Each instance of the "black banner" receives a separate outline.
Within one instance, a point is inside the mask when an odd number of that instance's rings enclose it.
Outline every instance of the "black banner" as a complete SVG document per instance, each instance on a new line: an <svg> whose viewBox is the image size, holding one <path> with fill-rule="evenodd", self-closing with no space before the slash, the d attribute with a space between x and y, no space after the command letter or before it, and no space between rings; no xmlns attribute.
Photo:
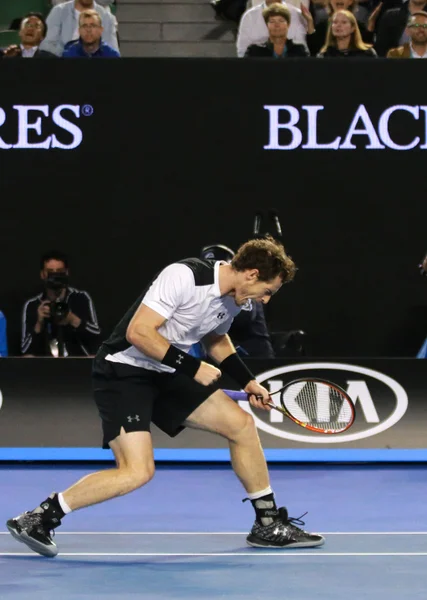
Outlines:
<svg viewBox="0 0 427 600"><path fill-rule="evenodd" d="M425 402L425 365L423 360L385 359L363 359L355 358L342 361L337 359L294 361L247 361L250 367L257 375L257 379L273 392L288 381L307 375L329 379L344 387L353 399L356 409L356 423L346 432L335 436L310 433L276 412L253 411L265 452L280 451L271 455L284 460L292 456L289 452L305 449L301 457L306 458L308 449L312 458L326 449L335 457L349 449L370 450L369 457L380 456L382 451L391 451L388 457L399 460L411 460L420 450L427 459L427 406ZM90 375L91 363L90 359L5 359L0 361L0 387L2 403L0 414L0 459L36 458L40 456L56 460L66 457L87 460L101 457L108 458L111 453L97 449L101 444L101 428L96 407L92 399ZM168 450L167 459L198 460L225 456L226 441L204 432L187 429L173 440L153 426L153 442L156 450ZM251 413L250 405L243 401L240 405ZM363 459L363 452L355 455Z"/></svg>
<svg viewBox="0 0 427 600"><path fill-rule="evenodd" d="M255 211L275 208L280 216L285 246L299 267L296 281L281 291L268 308L267 317L273 330L303 329L307 334L307 354L318 356L415 356L427 332L425 281L416 268L427 247L423 160L426 149L426 107L423 103L424 67L419 61L351 61L300 61L123 59L119 61L1 61L0 139L2 216L0 223L1 308L8 319L10 353L18 354L21 312L24 301L39 290L39 255L51 247L61 247L71 258L71 284L92 294L105 338L154 273L170 262L197 254L203 245L221 242L233 248L252 235ZM275 232L270 221L265 217L260 230Z"/></svg>

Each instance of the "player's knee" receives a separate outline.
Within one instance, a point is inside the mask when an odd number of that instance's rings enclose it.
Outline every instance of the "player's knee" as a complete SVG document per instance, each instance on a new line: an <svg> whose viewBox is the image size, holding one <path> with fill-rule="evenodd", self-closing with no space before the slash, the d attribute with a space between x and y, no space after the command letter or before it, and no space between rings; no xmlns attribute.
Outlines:
<svg viewBox="0 0 427 600"><path fill-rule="evenodd" d="M232 441L236 441L241 438L251 437L256 434L256 429L255 422L252 415L242 410L241 414L239 415L239 419L235 419L234 427L231 429L229 439Z"/></svg>
<svg viewBox="0 0 427 600"><path fill-rule="evenodd" d="M123 486L123 493L127 493L135 490L145 485L154 477L155 470L154 463L150 461L151 462L136 465L128 466L122 469L121 468L123 481L122 488Z"/></svg>

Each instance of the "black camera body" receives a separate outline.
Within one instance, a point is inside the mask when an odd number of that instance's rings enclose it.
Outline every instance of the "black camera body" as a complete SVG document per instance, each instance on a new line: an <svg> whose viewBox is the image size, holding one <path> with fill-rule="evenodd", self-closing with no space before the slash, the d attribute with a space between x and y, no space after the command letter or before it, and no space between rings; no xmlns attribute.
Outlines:
<svg viewBox="0 0 427 600"><path fill-rule="evenodd" d="M50 301L50 305L51 319L57 323L64 319L70 311L67 303L58 299L61 293L68 285L68 273L49 273L45 281L45 285L46 289L52 291L55 295L57 299Z"/></svg>

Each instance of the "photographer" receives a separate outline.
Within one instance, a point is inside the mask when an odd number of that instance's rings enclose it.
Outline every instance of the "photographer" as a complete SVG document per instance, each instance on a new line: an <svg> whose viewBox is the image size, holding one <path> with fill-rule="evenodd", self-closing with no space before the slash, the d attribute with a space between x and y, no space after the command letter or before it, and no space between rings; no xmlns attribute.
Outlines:
<svg viewBox="0 0 427 600"><path fill-rule="evenodd" d="M43 255L40 262L40 276L43 283L43 292L26 302L23 309L22 326L21 351L24 356L49 356L56 357L79 356L89 356L95 354L99 344L100 331L93 302L88 293L68 286L69 271L68 266L68 258L62 252L52 251Z"/></svg>

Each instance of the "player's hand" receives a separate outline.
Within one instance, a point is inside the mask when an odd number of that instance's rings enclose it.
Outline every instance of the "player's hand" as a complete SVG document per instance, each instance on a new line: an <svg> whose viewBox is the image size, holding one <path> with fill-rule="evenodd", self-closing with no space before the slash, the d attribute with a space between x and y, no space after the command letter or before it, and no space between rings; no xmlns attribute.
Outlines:
<svg viewBox="0 0 427 600"><path fill-rule="evenodd" d="M222 374L220 370L212 365L202 361L200 366L194 378L197 382L204 386L208 386L218 381Z"/></svg>
<svg viewBox="0 0 427 600"><path fill-rule="evenodd" d="M41 302L37 310L37 319L39 323L43 323L45 319L46 319L50 318L51 314L50 307L50 302L47 300Z"/></svg>
<svg viewBox="0 0 427 600"><path fill-rule="evenodd" d="M249 402L253 407L268 411L272 409L267 403L272 401L269 393L267 389L260 385L256 380L251 380L247 385L244 390L245 392L249 394Z"/></svg>

